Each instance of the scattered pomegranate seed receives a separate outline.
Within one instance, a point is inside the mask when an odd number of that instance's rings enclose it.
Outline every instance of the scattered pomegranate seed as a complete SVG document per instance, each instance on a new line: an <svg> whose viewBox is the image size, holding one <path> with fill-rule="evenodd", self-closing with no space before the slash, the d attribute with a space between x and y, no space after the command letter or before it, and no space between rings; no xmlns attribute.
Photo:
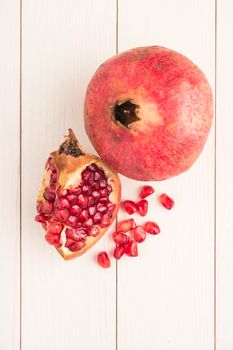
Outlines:
<svg viewBox="0 0 233 350"><path fill-rule="evenodd" d="M125 233L121 232L113 232L112 235L112 237L115 243L119 245L123 245L127 243L129 240L129 235L128 237Z"/></svg>
<svg viewBox="0 0 233 350"><path fill-rule="evenodd" d="M136 227L136 223L135 223L134 219L130 218L132 219L127 219L119 222L117 225L117 231L127 232L131 230Z"/></svg>
<svg viewBox="0 0 233 350"><path fill-rule="evenodd" d="M134 238L136 242L140 243L143 242L146 238L146 234L145 230L143 226L136 226L136 228L134 228L133 233Z"/></svg>
<svg viewBox="0 0 233 350"><path fill-rule="evenodd" d="M51 221L49 221L47 227L49 232L50 230L50 232L55 234L59 234L61 233L63 229L63 225L59 222Z"/></svg>
<svg viewBox="0 0 233 350"><path fill-rule="evenodd" d="M154 193L154 190L152 186L145 185L147 186L143 186L139 195L140 198L143 199L147 197L153 193Z"/></svg>
<svg viewBox="0 0 233 350"><path fill-rule="evenodd" d="M116 246L113 253L114 258L118 260L121 258L125 251L125 247L120 245L118 246Z"/></svg>
<svg viewBox="0 0 233 350"><path fill-rule="evenodd" d="M104 251L102 252L100 252L97 257L97 261L101 267L105 268L109 268L111 265L110 260L108 254Z"/></svg>
<svg viewBox="0 0 233 350"><path fill-rule="evenodd" d="M154 222L149 221L145 223L144 226L146 232L153 235L156 235L160 233L160 228L158 224Z"/></svg>
<svg viewBox="0 0 233 350"><path fill-rule="evenodd" d="M175 203L173 199L166 194L164 193L160 195L159 200L160 198L160 203L167 209L169 210L172 209Z"/></svg>
<svg viewBox="0 0 233 350"><path fill-rule="evenodd" d="M136 203L137 209L137 213L142 216L146 216L146 215L148 211L148 201L145 199L144 199L140 200L140 201Z"/></svg>
<svg viewBox="0 0 233 350"><path fill-rule="evenodd" d="M125 253L129 256L135 257L138 256L138 251L137 242L133 240L130 240L125 246Z"/></svg>
<svg viewBox="0 0 233 350"><path fill-rule="evenodd" d="M125 211L130 215L131 215L137 211L137 208L136 203L130 200L127 200L123 202L123 206Z"/></svg>

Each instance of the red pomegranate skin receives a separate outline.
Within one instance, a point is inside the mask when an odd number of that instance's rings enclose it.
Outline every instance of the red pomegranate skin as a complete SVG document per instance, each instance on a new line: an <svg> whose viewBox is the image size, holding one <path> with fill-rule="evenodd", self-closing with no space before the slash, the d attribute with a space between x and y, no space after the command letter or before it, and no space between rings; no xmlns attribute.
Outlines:
<svg viewBox="0 0 233 350"><path fill-rule="evenodd" d="M89 83L86 94L84 115L86 131L94 147L102 158L117 171L130 178L138 180L163 180L177 175L189 169L198 157L204 146L212 123L213 107L213 102L211 89L205 76L199 68L183 55L167 48L157 46L137 48L124 52L111 58L100 66ZM119 105L125 106L124 116L130 113L126 101L130 101L131 106L135 109L133 120L122 121L116 112ZM122 116L122 111L117 110Z"/></svg>

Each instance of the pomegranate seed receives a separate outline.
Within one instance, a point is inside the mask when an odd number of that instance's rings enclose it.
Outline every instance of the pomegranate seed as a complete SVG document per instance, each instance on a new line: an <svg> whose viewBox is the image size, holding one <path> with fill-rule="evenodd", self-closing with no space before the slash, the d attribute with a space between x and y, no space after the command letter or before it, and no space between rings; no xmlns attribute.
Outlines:
<svg viewBox="0 0 233 350"><path fill-rule="evenodd" d="M169 210L172 209L175 203L173 199L166 194L164 192L161 196L160 194L160 202L165 208Z"/></svg>
<svg viewBox="0 0 233 350"><path fill-rule="evenodd" d="M152 186L143 186L139 195L140 198L143 199L145 198L155 192L154 191L154 190Z"/></svg>
<svg viewBox="0 0 233 350"><path fill-rule="evenodd" d="M98 212L103 213L101 214L106 213L107 209L107 208L104 204L100 203L99 204L98 202L97 207Z"/></svg>
<svg viewBox="0 0 233 350"><path fill-rule="evenodd" d="M65 247L69 248L73 243L74 245L74 240L70 238L67 238L66 240Z"/></svg>
<svg viewBox="0 0 233 350"><path fill-rule="evenodd" d="M130 215L131 215L137 211L137 208L136 203L130 200L127 200L123 202L123 206L126 212Z"/></svg>
<svg viewBox="0 0 233 350"><path fill-rule="evenodd" d="M91 187L90 187L87 185L83 185L82 190L83 193L89 195L93 194L92 193L92 191Z"/></svg>
<svg viewBox="0 0 233 350"><path fill-rule="evenodd" d="M133 233L134 238L136 242L140 243L144 241L146 238L146 233L143 227L144 226L136 226L136 228L134 228Z"/></svg>
<svg viewBox="0 0 233 350"><path fill-rule="evenodd" d="M140 200L140 201L136 203L137 209L137 213L142 216L146 216L146 215L148 211L148 201L145 199L144 199Z"/></svg>
<svg viewBox="0 0 233 350"><path fill-rule="evenodd" d="M68 190L60 187L57 189L57 196L60 197L66 197L68 193Z"/></svg>
<svg viewBox="0 0 233 350"><path fill-rule="evenodd" d="M107 201L109 201L107 197L103 197L99 199L98 202L99 203L101 203L105 205L109 202Z"/></svg>
<svg viewBox="0 0 233 350"><path fill-rule="evenodd" d="M128 237L125 233L121 232L114 232L113 234L112 232L112 237L115 243L119 245L123 245L127 243L129 240L129 235Z"/></svg>
<svg viewBox="0 0 233 350"><path fill-rule="evenodd" d="M138 256L138 251L137 242L133 240L130 240L125 246L125 253L129 256L134 257Z"/></svg>
<svg viewBox="0 0 233 350"><path fill-rule="evenodd" d="M113 253L114 258L118 260L121 258L125 251L125 247L123 246L116 246Z"/></svg>
<svg viewBox="0 0 233 350"><path fill-rule="evenodd" d="M69 216L69 217L66 221L66 223L68 226L75 227L78 221L78 220L77 216Z"/></svg>
<svg viewBox="0 0 233 350"><path fill-rule="evenodd" d="M92 206L88 208L89 215L92 216L96 213L97 209L96 206Z"/></svg>
<svg viewBox="0 0 233 350"><path fill-rule="evenodd" d="M42 209L42 213L47 214L51 214L53 212L54 208L54 207L53 203L46 201L43 203Z"/></svg>
<svg viewBox="0 0 233 350"><path fill-rule="evenodd" d="M35 221L42 223L45 223L46 221L46 217L42 215L36 215L35 217Z"/></svg>
<svg viewBox="0 0 233 350"><path fill-rule="evenodd" d="M80 242L75 242L68 247L69 250L73 252L79 251L80 249L84 247L85 243L85 241L78 241Z"/></svg>
<svg viewBox="0 0 233 350"><path fill-rule="evenodd" d="M80 228L75 229L67 228L66 227L65 234L66 232L66 237L67 237L76 241L84 240L86 238L87 234L85 230L86 229Z"/></svg>
<svg viewBox="0 0 233 350"><path fill-rule="evenodd" d="M82 179L85 184L92 184L94 181L94 173L91 169L90 171L90 167L87 167L82 173Z"/></svg>
<svg viewBox="0 0 233 350"><path fill-rule="evenodd" d="M70 203L69 202L66 198L57 198L56 203L56 207L60 209L65 209L70 207Z"/></svg>
<svg viewBox="0 0 233 350"><path fill-rule="evenodd" d="M92 227L90 227L87 231L87 232L89 236L93 236L96 237L99 233L100 231L98 227L94 226Z"/></svg>
<svg viewBox="0 0 233 350"><path fill-rule="evenodd" d="M108 195L108 191L107 188L104 188L100 189L100 194L102 197L106 197Z"/></svg>
<svg viewBox="0 0 233 350"><path fill-rule="evenodd" d="M134 219L125 219L127 220L120 221L117 225L117 231L127 232L131 230L136 227L136 223L135 223Z"/></svg>
<svg viewBox="0 0 233 350"><path fill-rule="evenodd" d="M102 252L100 252L97 257L97 261L101 267L105 268L109 268L111 265L110 260L108 254L104 251Z"/></svg>
<svg viewBox="0 0 233 350"><path fill-rule="evenodd" d="M101 229L102 228L109 226L110 222L110 218L109 218L108 214L104 214L106 215L103 215L102 221L100 225Z"/></svg>
<svg viewBox="0 0 233 350"><path fill-rule="evenodd" d="M89 167L90 169L91 170L95 172L96 171L99 169L97 165L95 163L91 163Z"/></svg>
<svg viewBox="0 0 233 350"><path fill-rule="evenodd" d="M100 188L104 188L107 187L107 181L104 179L102 179L99 184L100 184Z"/></svg>
<svg viewBox="0 0 233 350"><path fill-rule="evenodd" d="M50 183L56 183L57 181L57 174L53 172L50 177Z"/></svg>
<svg viewBox="0 0 233 350"><path fill-rule="evenodd" d="M93 183L91 189L92 187L92 191L99 190L100 186L98 182L95 182Z"/></svg>
<svg viewBox="0 0 233 350"><path fill-rule="evenodd" d="M39 202L37 202L37 207L36 205L37 211L40 215L42 212L43 202L41 201Z"/></svg>
<svg viewBox="0 0 233 350"><path fill-rule="evenodd" d="M95 224L98 224L102 222L102 214L98 212L93 216L93 220Z"/></svg>
<svg viewBox="0 0 233 350"><path fill-rule="evenodd" d="M100 192L98 191L93 191L92 196L96 202L98 200L100 196Z"/></svg>
<svg viewBox="0 0 233 350"><path fill-rule="evenodd" d="M70 194L73 194L77 196L80 194L81 194L82 190L81 187L76 187L78 188L72 188L68 190L69 195Z"/></svg>
<svg viewBox="0 0 233 350"><path fill-rule="evenodd" d="M55 193L57 187L56 183L50 183L48 189L49 187L50 192Z"/></svg>
<svg viewBox="0 0 233 350"><path fill-rule="evenodd" d="M66 197L70 204L72 206L76 205L78 201L78 197L77 196L73 194L68 194L70 195L66 195L68 196Z"/></svg>
<svg viewBox="0 0 233 350"><path fill-rule="evenodd" d="M70 214L74 216L78 216L81 212L82 211L80 207L77 205L75 205L71 207L70 210Z"/></svg>
<svg viewBox="0 0 233 350"><path fill-rule="evenodd" d="M78 196L78 200L77 204L83 209L87 207L88 202L88 198L85 194L81 194Z"/></svg>
<svg viewBox="0 0 233 350"><path fill-rule="evenodd" d="M147 233L154 235L156 235L160 233L160 228L158 224L154 222L149 221L145 223L144 226L145 229Z"/></svg>
<svg viewBox="0 0 233 350"><path fill-rule="evenodd" d="M45 236L46 241L50 244L53 245L60 243L60 235L49 232L47 232L47 234Z"/></svg>
<svg viewBox="0 0 233 350"><path fill-rule="evenodd" d="M110 215L113 213L116 208L116 205L110 202L107 204L108 211Z"/></svg>
<svg viewBox="0 0 233 350"><path fill-rule="evenodd" d="M86 209L84 209L79 216L79 222L83 222L87 220L89 217L88 210Z"/></svg>
<svg viewBox="0 0 233 350"><path fill-rule="evenodd" d="M93 225L93 221L92 218L90 218L84 222L83 225L85 228L88 228L92 226Z"/></svg>
<svg viewBox="0 0 233 350"><path fill-rule="evenodd" d="M68 219L69 215L69 211L66 209L56 209L54 213L56 218L61 221L66 221Z"/></svg>
<svg viewBox="0 0 233 350"><path fill-rule="evenodd" d="M50 232L55 234L59 234L61 233L63 229L63 225L59 222L51 221L49 222L48 223L48 231L50 231Z"/></svg>
<svg viewBox="0 0 233 350"><path fill-rule="evenodd" d="M110 185L108 185L107 188L108 196L112 191L112 186Z"/></svg>
<svg viewBox="0 0 233 350"><path fill-rule="evenodd" d="M93 206L95 203L95 201L93 197L91 195L88 199L88 207Z"/></svg>
<svg viewBox="0 0 233 350"><path fill-rule="evenodd" d="M45 189L44 195L43 193L44 198L48 201L54 201L55 199L55 194L51 192L49 188L47 186Z"/></svg>

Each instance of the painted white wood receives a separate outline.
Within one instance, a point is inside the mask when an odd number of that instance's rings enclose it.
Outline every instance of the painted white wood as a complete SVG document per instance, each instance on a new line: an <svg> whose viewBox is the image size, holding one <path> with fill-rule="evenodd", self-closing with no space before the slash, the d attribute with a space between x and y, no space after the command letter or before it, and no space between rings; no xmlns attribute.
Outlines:
<svg viewBox="0 0 233 350"><path fill-rule="evenodd" d="M20 205L19 196L19 177L20 145L19 132L20 110L19 98L20 82L20 39L19 35L20 31L20 16L19 1L13 0L7 1L0 1L0 109L1 131L0 144L1 154L0 158L1 162L0 181L1 185L1 203L0 220L1 224L0 235L1 244L0 267L0 278L1 282L0 295L0 348L4 350L19 349L20 311L20 237L19 207Z"/></svg>
<svg viewBox="0 0 233 350"><path fill-rule="evenodd" d="M166 181L152 183L157 193L150 198L150 210L148 218L159 223L162 231L158 237L148 237L147 241L140 245L139 258L123 257L118 266L118 350L143 349L176 350L212 350L214 345L214 150L214 126L205 148L197 163L187 173ZM214 90L214 69L215 55L214 50L215 30L214 17L214 0L201 1L169 0L160 1L148 0L143 1L119 0L119 52L134 47L148 45L160 45L174 49L188 56L205 72ZM122 177L124 198L135 199L141 183L132 181ZM161 207L156 198L163 191L173 196L176 202L174 209L169 212ZM144 222L136 216L138 222ZM126 216L122 213L121 218Z"/></svg>
<svg viewBox="0 0 233 350"><path fill-rule="evenodd" d="M99 268L95 261L96 253L110 245L110 240L107 236L85 255L73 261L65 262L52 247L45 243L42 229L33 219L35 212L35 203L45 161L50 151L56 148L62 140L68 126L73 128L82 144L88 151L92 150L84 130L83 121L83 104L85 89L90 78L101 62L115 53L115 4L114 0L85 1L47 0L35 1L23 0L23 228L23 269L22 350L57 350L96 349L111 350L115 349L115 311L115 263L108 271Z"/></svg>
<svg viewBox="0 0 233 350"><path fill-rule="evenodd" d="M218 1L217 22L217 36L218 40L217 51L217 206L216 210L217 214L216 220L217 224L217 350L231 350L233 347L233 283L233 236L232 231L233 223L232 208L233 186L233 170L232 159L233 143L232 130L233 126L232 117L233 113L232 100L232 92L233 70L232 64L233 56L233 44L231 39L233 34L233 21L232 23L233 3L229 0Z"/></svg>

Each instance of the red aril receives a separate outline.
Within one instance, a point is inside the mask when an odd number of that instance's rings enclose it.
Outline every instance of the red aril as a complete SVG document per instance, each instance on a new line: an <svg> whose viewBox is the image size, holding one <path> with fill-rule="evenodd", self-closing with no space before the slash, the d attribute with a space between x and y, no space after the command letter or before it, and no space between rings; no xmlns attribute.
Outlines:
<svg viewBox="0 0 233 350"><path fill-rule="evenodd" d="M142 200L143 199L147 197L153 193L154 193L154 190L152 186L151 186L145 185L147 186L143 186L140 192L139 196Z"/></svg>
<svg viewBox="0 0 233 350"><path fill-rule="evenodd" d="M145 199L144 199L140 200L140 201L136 203L137 209L137 213L142 216L146 216L146 215L148 211L148 201Z"/></svg>
<svg viewBox="0 0 233 350"><path fill-rule="evenodd" d="M128 219L118 222L117 227L117 231L127 232L131 230L136 227L136 223L135 223L134 219Z"/></svg>
<svg viewBox="0 0 233 350"><path fill-rule="evenodd" d="M169 210L173 208L174 204L175 204L173 199L166 194L164 193L160 195L159 200L160 198L160 203L167 209Z"/></svg>
<svg viewBox="0 0 233 350"><path fill-rule="evenodd" d="M113 255L115 259L119 260L121 258L125 251L125 247L121 245L117 245L114 250Z"/></svg>
<svg viewBox="0 0 233 350"><path fill-rule="evenodd" d="M136 226L133 230L133 236L136 242L140 243L144 241L146 238L146 232L143 227L144 226Z"/></svg>
<svg viewBox="0 0 233 350"><path fill-rule="evenodd" d="M56 152L52 152L46 164L44 176L37 202L37 208L38 214L34 219L42 224L46 231L46 240L57 248L60 254L66 259L71 259L85 253L103 235L114 220L119 207L121 187L118 175L114 172L100 159L85 152L80 146L71 129L69 129L69 134Z"/></svg>
<svg viewBox="0 0 233 350"><path fill-rule="evenodd" d="M110 260L108 254L104 251L102 252L100 252L97 257L97 261L101 267L105 268L109 268L111 265Z"/></svg>
<svg viewBox="0 0 233 350"><path fill-rule="evenodd" d="M158 224L154 222L149 221L145 223L144 226L145 231L150 234L155 235L159 234L160 232L160 228Z"/></svg>
<svg viewBox="0 0 233 350"><path fill-rule="evenodd" d="M133 240L130 240L127 244L126 242L125 249L125 253L129 256L134 257L138 256L138 251L137 242Z"/></svg>
<svg viewBox="0 0 233 350"><path fill-rule="evenodd" d="M126 212L130 215L131 215L137 211L137 208L136 203L130 200L127 200L123 202L123 207Z"/></svg>
<svg viewBox="0 0 233 350"><path fill-rule="evenodd" d="M129 240L129 236L122 232L114 232L113 234L112 232L112 237L115 243L119 245L123 245L127 243Z"/></svg>

